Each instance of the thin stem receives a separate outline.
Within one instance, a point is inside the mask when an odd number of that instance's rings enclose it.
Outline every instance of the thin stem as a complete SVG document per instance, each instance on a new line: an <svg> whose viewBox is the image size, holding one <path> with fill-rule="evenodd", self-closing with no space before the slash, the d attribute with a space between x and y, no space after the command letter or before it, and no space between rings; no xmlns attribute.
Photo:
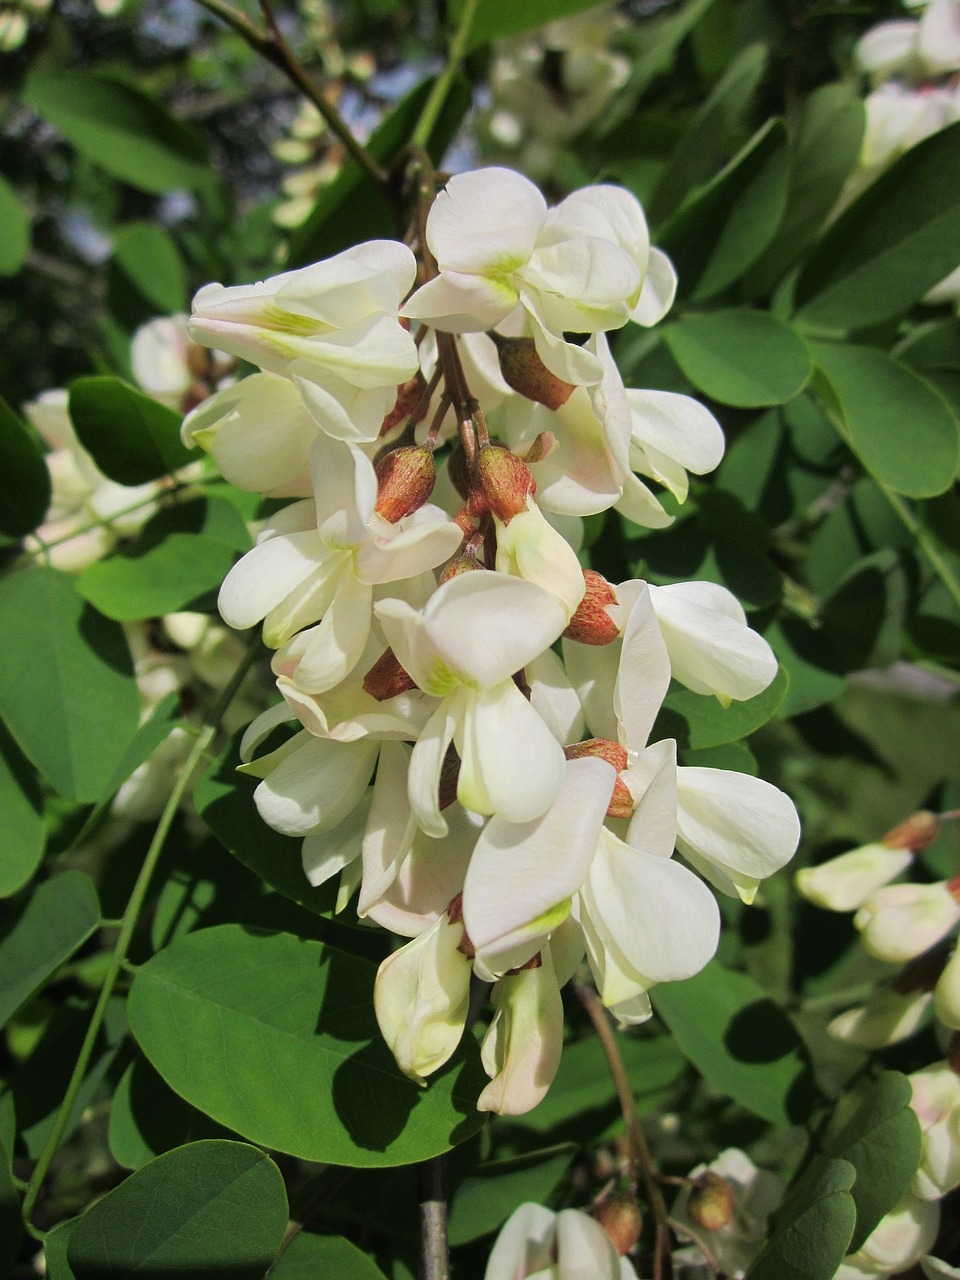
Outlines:
<svg viewBox="0 0 960 1280"><path fill-rule="evenodd" d="M42 540L34 532L32 536L39 545L38 551L27 550L26 554L43 557L52 549L85 534L101 528L110 529L112 522L119 518L182 492L185 489L192 486L177 484L172 487L150 495L112 513L106 518L94 520L54 539Z"/></svg>
<svg viewBox="0 0 960 1280"><path fill-rule="evenodd" d="M627 1134L632 1189L636 1191L638 1167L641 1174L648 1202L655 1221L653 1280L672 1280L671 1246L668 1211L662 1194L651 1152L637 1113L633 1093L612 1025L599 997L593 987L577 982L575 990L595 1029L604 1051L617 1094Z"/></svg>
<svg viewBox="0 0 960 1280"><path fill-rule="evenodd" d="M919 521L903 498L882 483L880 486L890 504L908 530L916 540L937 576L956 605L960 608L960 584L931 536Z"/></svg>
<svg viewBox="0 0 960 1280"><path fill-rule="evenodd" d="M268 4L261 4L270 24L268 30L263 30L249 18L224 0L196 0L200 5L223 20L257 52L284 73L287 77L316 107L331 131L368 176L381 188L389 189L389 176L357 139L343 118L312 78L285 40Z"/></svg>
<svg viewBox="0 0 960 1280"><path fill-rule="evenodd" d="M466 0L459 24L450 42L446 65L436 80L425 104L411 138L412 146L426 147L432 131L441 112L461 62L465 56L467 43L480 0Z"/></svg>
<svg viewBox="0 0 960 1280"><path fill-rule="evenodd" d="M59 1144L91 1058L109 1000L119 977L127 963L127 955L154 872L178 809L191 781L193 773L202 760L216 733L223 716L259 652L258 640L254 639L217 701L195 742L182 770L173 787L156 829L122 918L110 965L107 971L69 1082L53 1125L29 1181L22 1208L23 1218L28 1223L37 1197Z"/></svg>
<svg viewBox="0 0 960 1280"><path fill-rule="evenodd" d="M420 1164L418 1170L421 1240L420 1263L420 1280L449 1280L450 1275L448 1250L446 1217L447 1211L445 1182L446 1178L445 1157L440 1155Z"/></svg>

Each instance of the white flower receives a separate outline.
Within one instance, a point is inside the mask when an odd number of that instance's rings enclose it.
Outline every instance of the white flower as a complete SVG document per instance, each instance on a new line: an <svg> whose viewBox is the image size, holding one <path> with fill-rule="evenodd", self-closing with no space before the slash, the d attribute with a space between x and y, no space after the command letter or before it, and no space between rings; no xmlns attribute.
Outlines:
<svg viewBox="0 0 960 1280"><path fill-rule="evenodd" d="M913 860L913 854L909 849L889 847L882 843L871 843L850 851L816 866L804 868L797 872L795 882L801 894L817 905L832 911L851 911L859 908L871 893L886 885L909 866Z"/></svg>
<svg viewBox="0 0 960 1280"><path fill-rule="evenodd" d="M628 1259L619 1257L610 1239L595 1220L581 1211L568 1209L556 1214L540 1205L528 1203L519 1207L504 1224L493 1247L483 1280L637 1280L636 1273Z"/></svg>
<svg viewBox="0 0 960 1280"><path fill-rule="evenodd" d="M257 373L224 388L202 402L184 420L180 433L185 447L198 445L212 455L221 474L231 483L243 489L271 496L306 497L311 491L308 453L320 430L291 380L272 373Z"/></svg>
<svg viewBox="0 0 960 1280"><path fill-rule="evenodd" d="M923 1200L935 1201L960 1185L960 1079L947 1061L943 1061L917 1071L909 1076L913 1091L910 1105L918 1116L922 1132L922 1148L920 1164L912 1185L913 1192Z"/></svg>
<svg viewBox="0 0 960 1280"><path fill-rule="evenodd" d="M550 211L538 188L511 169L490 168L454 176L437 198L428 216L427 239L441 273L418 290L402 313L450 332L469 332L500 327L531 332L543 363L557 376L573 384L598 382L602 372L596 356L563 340L564 332L592 333L622 326L629 318L650 325L663 316L672 301L676 280L667 258L651 248L645 220L638 201L622 188L606 186L581 189Z"/></svg>
<svg viewBox="0 0 960 1280"><path fill-rule="evenodd" d="M908 1193L893 1210L884 1216L858 1252L845 1257L833 1280L868 1280L873 1277L886 1277L906 1270L930 1249L937 1235L940 1218L939 1206L933 1202L925 1202Z"/></svg>
<svg viewBox="0 0 960 1280"><path fill-rule="evenodd" d="M904 73L916 79L934 77L960 69L960 7L955 0L929 0L919 21L895 20L875 25L858 42L855 55L860 68L877 79L884 79L895 74Z"/></svg>
<svg viewBox="0 0 960 1280"><path fill-rule="evenodd" d="M932 947L950 932L960 920L960 903L946 881L933 884L900 884L878 889L867 898L854 916L854 925L862 933L864 946L869 953L880 959L902 964Z"/></svg>
<svg viewBox="0 0 960 1280"><path fill-rule="evenodd" d="M463 921L476 953L477 970L482 977L496 977L527 963L539 952L570 913L573 895L583 886L589 872L614 783L614 770L602 760L586 758L564 762L561 791L547 811L529 822L513 822L493 817L480 835L468 868L463 893Z"/></svg>
<svg viewBox="0 0 960 1280"><path fill-rule="evenodd" d="M960 1030L960 947L955 947L936 985L933 998L936 1015L940 1022L954 1030Z"/></svg>
<svg viewBox="0 0 960 1280"><path fill-rule="evenodd" d="M688 1175L694 1181L709 1172L724 1180L731 1193L731 1211L728 1221L713 1230L693 1220L688 1212L693 1188L683 1188L674 1203L670 1216L679 1223L690 1227L693 1238L704 1242L721 1270L735 1280L743 1276L758 1253L767 1234L769 1219L782 1200L784 1187L780 1179L768 1171L757 1167L745 1153L736 1148L729 1148L708 1164L699 1165ZM701 1257L699 1250L693 1250Z"/></svg>
<svg viewBox="0 0 960 1280"><path fill-rule="evenodd" d="M547 1093L559 1066L563 1042L563 1008L549 944L540 950L540 964L500 978L492 992L495 1014L482 1043L481 1056L484 1068L491 1079L478 1099L478 1110L511 1115L524 1114L537 1105Z"/></svg>
<svg viewBox="0 0 960 1280"><path fill-rule="evenodd" d="M555 640L567 621L561 602L537 586L517 578L481 570L456 576L440 586L421 611L400 600L381 600L374 608L397 659L420 689L442 700L415 745L409 772L409 801L420 825L429 836L445 835L446 824L438 805L439 778L450 743L454 743L461 760L456 796L465 807L484 814L500 814L511 822L526 822L545 812L561 787L564 764L562 749L542 720L511 678Z"/></svg>
<svg viewBox="0 0 960 1280"><path fill-rule="evenodd" d="M131 367L138 384L154 398L174 409L180 409L183 399L193 380L188 361L191 344L187 330L187 316L178 314L153 319L138 328L131 342Z"/></svg>
<svg viewBox="0 0 960 1280"><path fill-rule="evenodd" d="M424 1078L441 1067L455 1051L463 1033L469 1002L471 963L458 949L463 937L463 925L452 923L444 914L427 930L384 960L379 968L374 987L374 1007L380 1029L401 1070L417 1083L425 1084Z"/></svg>
<svg viewBox="0 0 960 1280"><path fill-rule="evenodd" d="M427 505L393 524L376 512L377 480L372 464L358 448L319 435L311 450L311 469L315 498L284 509L261 535L258 545L235 565L222 585L219 600L220 612L228 624L241 630L263 620L265 644L279 649L274 670L291 678L302 691L321 692L334 686L355 667L369 636L374 585L415 576L451 557L461 542L462 532L436 508Z"/></svg>
<svg viewBox="0 0 960 1280"><path fill-rule="evenodd" d="M864 1049L880 1049L910 1037L922 1024L933 998L930 991L916 990L902 993L891 987L882 991L865 1005L853 1008L833 1019L826 1029L835 1038Z"/></svg>
<svg viewBox="0 0 960 1280"><path fill-rule="evenodd" d="M263 370L292 377L309 409L323 430L342 439L373 440L396 398L397 386L414 375L419 365L413 340L397 319L397 308L414 281L416 266L412 251L395 241L368 241L333 258L253 284L229 287L207 284L195 295L189 332L195 340L256 364Z"/></svg>

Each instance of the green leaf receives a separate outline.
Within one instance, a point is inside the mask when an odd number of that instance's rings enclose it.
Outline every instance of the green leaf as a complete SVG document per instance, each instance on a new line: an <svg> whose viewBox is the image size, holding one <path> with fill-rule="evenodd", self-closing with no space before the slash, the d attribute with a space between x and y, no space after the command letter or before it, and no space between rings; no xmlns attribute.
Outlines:
<svg viewBox="0 0 960 1280"><path fill-rule="evenodd" d="M750 295L767 293L794 263L815 236L834 207L846 180L857 162L864 132L865 114L862 100L848 84L828 84L815 90L803 105L795 137L791 142L786 210L776 236L750 271L747 284Z"/></svg>
<svg viewBox="0 0 960 1280"><path fill-rule="evenodd" d="M781 718L786 719L832 701L844 690L845 682L843 678L823 665L820 652L819 633L799 618L785 617L766 629L765 636L789 678L788 690L780 709Z"/></svg>
<svg viewBox="0 0 960 1280"><path fill-rule="evenodd" d="M227 924L182 937L138 970L128 1003L131 1027L143 1051L170 1086L190 1103L252 1141L306 1159L359 1167L389 1166L427 1159L470 1137L484 1124L475 1102L485 1081L473 1039L468 1036L450 1063L422 1090L400 1074L377 1028L371 1001L375 966L324 945L285 934L262 934ZM204 1053L184 1052L185 1045L204 1045Z"/></svg>
<svg viewBox="0 0 960 1280"><path fill-rule="evenodd" d="M467 43L468 52L494 40L517 34L575 14L598 5L603 0L483 0L476 8ZM458 28L467 0L452 0L449 9L448 28L452 31Z"/></svg>
<svg viewBox="0 0 960 1280"><path fill-rule="evenodd" d="M895 1207L909 1188L919 1164L921 1152L921 1130L917 1116L911 1108L912 1088L908 1078L897 1072L885 1071L873 1081L861 1096L855 1113L825 1145L825 1155L848 1161L857 1171L852 1193L856 1208L856 1227L847 1252L859 1250L883 1216Z"/></svg>
<svg viewBox="0 0 960 1280"><path fill-rule="evenodd" d="M266 1154L244 1143L205 1140L168 1152L135 1173L86 1212L71 1237L66 1255L78 1280L130 1280L139 1275L156 1280L177 1280L187 1275L222 1275L234 1280L260 1280L278 1251L287 1223L287 1200L281 1172Z"/></svg>
<svg viewBox="0 0 960 1280"><path fill-rule="evenodd" d="M498 1161L483 1164L458 1186L451 1203L448 1224L449 1244L455 1247L490 1234L499 1229L518 1205L528 1201L545 1203L556 1185L566 1173L578 1149L572 1142Z"/></svg>
<svg viewBox="0 0 960 1280"><path fill-rule="evenodd" d="M179 187L195 188L212 181L203 137L171 115L162 104L132 84L85 71L57 69L36 69L29 74L24 90L24 102L53 125L80 153L111 175L147 192L160 193Z"/></svg>
<svg viewBox="0 0 960 1280"><path fill-rule="evenodd" d="M871 184L826 231L800 275L795 292L797 318L810 325L830 329L860 329L898 317L955 268L960 258L960 123L955 123L913 146Z"/></svg>
<svg viewBox="0 0 960 1280"><path fill-rule="evenodd" d="M235 552L232 546L205 535L173 533L158 544L144 549L136 544L104 560L92 563L81 574L77 584L79 593L107 616L123 622L154 617L194 607L200 598L218 589L234 562Z"/></svg>
<svg viewBox="0 0 960 1280"><path fill-rule="evenodd" d="M713 1088L740 1103L744 1108L780 1127L803 1122L809 1110L811 1089L808 1064L800 1037L785 1015L753 980L714 961L697 975L684 981L659 984L651 994L655 1010L675 1037L678 1046Z"/></svg>
<svg viewBox="0 0 960 1280"><path fill-rule="evenodd" d="M717 698L675 686L668 692L654 726L651 737L655 740L669 737L676 738L679 749L700 749L716 747L742 739L758 729L775 715L786 695L789 680L782 666L768 687L752 698L724 707Z"/></svg>
<svg viewBox="0 0 960 1280"><path fill-rule="evenodd" d="M51 489L49 473L41 451L23 423L1 396L0 399L0 532L16 538L33 531L43 520L50 502Z"/></svg>
<svg viewBox="0 0 960 1280"><path fill-rule="evenodd" d="M43 799L35 771L20 751L4 726L0 722L0 811L3 815L3 846L0 858L0 898L6 898L15 893L30 881L41 861L45 847L46 835L43 813Z"/></svg>
<svg viewBox="0 0 960 1280"><path fill-rule="evenodd" d="M54 876L36 888L26 901L8 909L0 936L0 1025L4 1024L60 967L91 935L100 922L99 902L92 881L82 872L70 870Z"/></svg>
<svg viewBox="0 0 960 1280"><path fill-rule="evenodd" d="M750 44L737 55L697 112L693 120L674 150L649 199L644 203L651 223L657 225L672 212L689 191L713 178L730 157L730 138L739 127L767 66L768 52L763 44Z"/></svg>
<svg viewBox="0 0 960 1280"><path fill-rule="evenodd" d="M82 600L68 575L45 567L18 572L0 584L0 651L5 656L0 668L0 713L21 749L62 796L84 802L98 800L138 727L140 702L127 643L122 629Z"/></svg>
<svg viewBox="0 0 960 1280"><path fill-rule="evenodd" d="M957 472L960 432L957 421L942 395L920 376L880 350L848 344L817 343L812 346L822 379L816 387L835 423L868 472L880 482L909 497L929 497L948 490Z"/></svg>
<svg viewBox="0 0 960 1280"><path fill-rule="evenodd" d="M147 302L151 303L157 312L165 315L183 311L187 303L187 281L185 267L172 237L161 227L152 223L141 222L128 224L117 231L114 243L114 262Z"/></svg>
<svg viewBox="0 0 960 1280"><path fill-rule="evenodd" d="M716 295L738 280L752 265L774 237L784 213L787 187L788 152L783 121L770 119L707 186L687 197L657 238L674 263L678 275L680 296L702 299Z"/></svg>
<svg viewBox="0 0 960 1280"><path fill-rule="evenodd" d="M17 274L23 265L30 248L30 219L28 214L11 185L0 175L0 225L3 229L3 235L0 239L0 276L12 276Z"/></svg>
<svg viewBox="0 0 960 1280"><path fill-rule="evenodd" d="M333 181L323 188L309 217L292 235L287 256L288 267L302 266L356 245L360 240L397 235L396 211L385 195L361 169L352 158L344 164ZM433 81L429 80L418 85L385 117L366 144L366 149L380 164L388 166L408 142L428 97ZM472 103L472 90L464 77L457 76L428 142L427 151L438 165Z"/></svg>
<svg viewBox="0 0 960 1280"><path fill-rule="evenodd" d="M108 1136L110 1152L119 1165L131 1169L138 1169L169 1150L200 1140L231 1137L230 1132L191 1106L171 1090L145 1059L137 1055L121 1076L111 1103Z"/></svg>
<svg viewBox="0 0 960 1280"><path fill-rule="evenodd" d="M845 1160L821 1158L814 1161L792 1189L776 1217L774 1232L747 1273L747 1280L832 1280L848 1248L856 1218L856 1210L850 1191L856 1176L855 1168Z"/></svg>
<svg viewBox="0 0 960 1280"><path fill-rule="evenodd" d="M385 1280L383 1274L375 1264L351 1242L339 1236L327 1236L301 1232L293 1241L270 1272L270 1280L340 1280Z"/></svg>
<svg viewBox="0 0 960 1280"><path fill-rule="evenodd" d="M746 408L786 403L800 392L813 373L813 360L807 344L789 325L768 313L743 309L726 309L703 314L690 314L664 329L664 338L671 353L684 374L695 387L720 403Z"/></svg>
<svg viewBox="0 0 960 1280"><path fill-rule="evenodd" d="M679 47L716 0L686 0L682 7L663 16L659 22L650 24L645 30L645 37L642 54L636 58L628 81L605 111L600 130L601 137L608 136L635 113L637 105L655 79L660 75L670 70Z"/></svg>
<svg viewBox="0 0 960 1280"><path fill-rule="evenodd" d="M70 1239L81 1220L79 1216L59 1224L44 1237L43 1246L47 1280L76 1280L76 1276L70 1267L67 1257L67 1251Z"/></svg>
<svg viewBox="0 0 960 1280"><path fill-rule="evenodd" d="M266 825L259 816L252 796L260 780L237 772L240 734L226 744L214 765L201 779L194 791L194 803L203 820L226 849L279 893L320 915L330 915L335 903L335 879L318 888L311 886L303 869L300 853L301 841L281 834ZM358 853L362 831L356 831Z"/></svg>
<svg viewBox="0 0 960 1280"><path fill-rule="evenodd" d="M69 412L78 437L105 475L123 485L134 486L162 477L194 460L192 452L183 447L180 438L180 415L120 380L112 377L83 377L70 385Z"/></svg>

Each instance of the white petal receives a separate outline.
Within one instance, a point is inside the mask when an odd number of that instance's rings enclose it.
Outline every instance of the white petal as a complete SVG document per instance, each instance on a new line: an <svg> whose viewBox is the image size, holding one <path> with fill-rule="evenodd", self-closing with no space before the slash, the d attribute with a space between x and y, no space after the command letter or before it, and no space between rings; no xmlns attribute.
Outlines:
<svg viewBox="0 0 960 1280"><path fill-rule="evenodd" d="M530 690L531 705L561 744L578 742L583 736L583 715L579 699L568 678L561 661L553 651L549 649L525 665L525 674Z"/></svg>
<svg viewBox="0 0 960 1280"><path fill-rule="evenodd" d="M586 758L567 762L564 787L550 811L530 823L512 823L496 816L487 824L478 841L467 873L463 899L464 924L481 960L493 972L502 972L525 963L539 950L566 915L570 898L579 888L587 875L614 781L613 768L601 760Z"/></svg>
<svg viewBox="0 0 960 1280"><path fill-rule="evenodd" d="M353 576L350 561L337 581L335 593L320 623L296 635L279 650L274 659L274 671L290 675L295 685L303 692L320 693L332 688L347 676L357 664L366 644L371 622L372 590Z"/></svg>
<svg viewBox="0 0 960 1280"><path fill-rule="evenodd" d="M675 849L677 825L677 785L676 742L671 739L665 739L650 746L630 761L624 779L634 799L636 807L627 831L626 843L647 853L670 859Z"/></svg>
<svg viewBox="0 0 960 1280"><path fill-rule="evenodd" d="M706 408L692 397L664 391L642 391L627 389L626 394L631 411L633 437L644 447L649 447L674 460L687 470L699 475L711 471L719 465L724 452L724 437L718 422Z"/></svg>
<svg viewBox="0 0 960 1280"><path fill-rule="evenodd" d="M451 270L488 275L507 275L528 260L547 215L546 202L537 187L521 174L505 168L490 167L454 175L437 196L428 216L427 241L442 270Z"/></svg>
<svg viewBox="0 0 960 1280"><path fill-rule="evenodd" d="M237 629L245 629L264 619L268 613L277 608L293 593L301 590L310 578L323 573L328 558L315 532L308 531L287 537L276 537L252 549L230 570L220 590L218 605L221 615L228 624Z"/></svg>
<svg viewBox="0 0 960 1280"><path fill-rule="evenodd" d="M407 799L407 782L410 748L400 742L385 742L381 747L369 816L362 838L363 876L357 914L361 919L393 883L403 859L409 851L417 826Z"/></svg>
<svg viewBox="0 0 960 1280"><path fill-rule="evenodd" d="M355 807L366 789L376 757L378 744L370 742L340 743L311 737L295 751L285 756L256 789L254 799L261 817L270 827L289 835L305 835L315 831L329 831L344 819ZM257 762L258 768L272 757L266 757Z"/></svg>
<svg viewBox="0 0 960 1280"><path fill-rule="evenodd" d="M733 771L698 768L680 768L677 772L677 828L678 846L685 855L692 853L727 872L749 902L758 881L774 873L792 857L799 841L800 823L793 802L782 791L761 779Z"/></svg>
<svg viewBox="0 0 960 1280"><path fill-rule="evenodd" d="M447 835L448 826L440 811L438 794L441 772L447 751L463 711L465 691L458 691L443 699L427 723L413 749L408 772L408 793L410 804L420 826L427 835L437 838Z"/></svg>
<svg viewBox="0 0 960 1280"><path fill-rule="evenodd" d="M483 1065L492 1082L482 1091L477 1103L478 1110L513 1115L525 1114L542 1101L552 1083L559 1065L563 1043L563 1006L548 946L543 950L541 966L504 977L495 985L492 997L496 1012L484 1039L481 1051Z"/></svg>
<svg viewBox="0 0 960 1280"><path fill-rule="evenodd" d="M462 760L456 796L465 807L479 813L499 815L511 822L522 823L541 816L553 801L564 782L564 758L562 748L538 714L511 679L488 690L469 693L463 721L454 738Z"/></svg>
<svg viewBox="0 0 960 1280"><path fill-rule="evenodd" d="M363 797L351 812L333 828L311 833L304 838L301 851L303 869L311 885L316 887L324 883L360 857L362 835L369 807L368 795Z"/></svg>
<svg viewBox="0 0 960 1280"><path fill-rule="evenodd" d="M638 752L644 747L668 689L671 671L671 661L655 614L650 588L643 583L624 630L617 676L613 694L613 703L618 725L618 740L631 751Z"/></svg>
<svg viewBox="0 0 960 1280"><path fill-rule="evenodd" d="M670 260L662 251L654 247L649 250L646 273L638 301L630 313L630 319L646 327L650 327L660 322L671 308L674 300L678 283L676 273Z"/></svg>
<svg viewBox="0 0 960 1280"><path fill-rule="evenodd" d="M509 316L516 306L518 299L517 292L508 281L450 271L446 271L421 287L404 306L402 313L407 318L425 321L444 332L461 333L478 332L496 327Z"/></svg>
<svg viewBox="0 0 960 1280"><path fill-rule="evenodd" d="M455 554L461 545L463 534L459 527L437 507L425 506L401 520L398 524L389 526L390 536L382 536L376 514L371 524L373 534L359 550L356 567L358 576L368 583L390 583L400 579L414 577L438 566Z"/></svg>
<svg viewBox="0 0 960 1280"><path fill-rule="evenodd" d="M581 1211L567 1209L558 1213L556 1223L558 1263L557 1280L621 1280L620 1260L612 1242L603 1229L592 1217Z"/></svg>
<svg viewBox="0 0 960 1280"><path fill-rule="evenodd" d="M518 1276L532 1276L552 1265L556 1214L540 1204L526 1203L516 1209L501 1229L489 1258L484 1280L517 1280Z"/></svg>

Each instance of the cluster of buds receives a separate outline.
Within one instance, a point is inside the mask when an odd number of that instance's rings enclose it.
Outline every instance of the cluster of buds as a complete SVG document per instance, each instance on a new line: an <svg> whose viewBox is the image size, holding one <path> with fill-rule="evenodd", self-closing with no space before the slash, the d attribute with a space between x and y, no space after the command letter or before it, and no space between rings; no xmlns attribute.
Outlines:
<svg viewBox="0 0 960 1280"><path fill-rule="evenodd" d="M867 1003L844 1011L829 1024L830 1034L863 1049L879 1049L911 1037L926 1021L932 1009L949 1038L945 1060L912 1073L913 1107L920 1121L923 1137L921 1161L911 1192L922 1201L935 1201L960 1184L960 948L956 947L960 918L960 876L933 883L894 882L937 837L944 822L960 815L957 811L941 814L918 810L876 842L851 851L818 866L797 872L798 890L819 906L838 911L851 911L866 951L875 958L902 966L892 980L884 983Z"/></svg>
<svg viewBox="0 0 960 1280"><path fill-rule="evenodd" d="M715 467L724 448L720 428L705 408L682 394L624 389L604 331L658 321L670 306L676 281L668 259L650 245L641 205L621 187L587 187L550 209L531 182L506 169L457 175L417 211L407 244L379 240L251 286L208 285L195 297L190 336L257 365L258 371L215 394L184 420L183 438L210 451L228 480L252 491L296 500L273 515L222 585L220 612L237 629L262 624L282 702L251 724L241 748L261 817L277 830L302 838L304 871L314 885L339 875L341 907L359 890L357 913L407 941L380 966L374 995L378 1021L402 1071L420 1082L450 1059L466 1027L472 977L491 984L494 1012L481 1052L490 1080L479 1107L520 1114L541 1100L559 1064L563 1022L560 990L587 955L603 1001L625 1023L650 1017L649 988L694 974L713 956L720 926L714 889L751 901L760 881L792 857L800 832L792 801L770 784L743 773L678 766L675 741L649 739L671 679L725 703L759 694L777 673L774 656L728 591L708 583L609 583L579 564L582 518L614 507L648 528L670 523L658 489L685 498L689 475ZM257 756L259 744L285 720L301 727L276 750Z"/></svg>

